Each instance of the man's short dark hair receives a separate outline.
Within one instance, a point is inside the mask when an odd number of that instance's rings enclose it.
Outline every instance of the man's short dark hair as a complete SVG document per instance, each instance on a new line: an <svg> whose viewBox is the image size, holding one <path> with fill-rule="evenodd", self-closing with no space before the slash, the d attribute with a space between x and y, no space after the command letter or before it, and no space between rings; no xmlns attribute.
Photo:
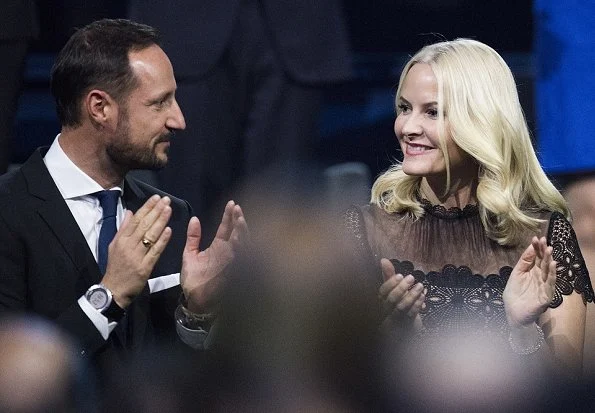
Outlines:
<svg viewBox="0 0 595 413"><path fill-rule="evenodd" d="M95 88L105 91L118 102L122 101L136 85L137 81L129 63L128 52L138 51L159 43L159 36L157 30L149 26L122 19L103 19L92 23L75 32L58 55L51 72L51 91L56 101L58 117L63 126L77 126L81 124L80 100L87 92Z"/></svg>

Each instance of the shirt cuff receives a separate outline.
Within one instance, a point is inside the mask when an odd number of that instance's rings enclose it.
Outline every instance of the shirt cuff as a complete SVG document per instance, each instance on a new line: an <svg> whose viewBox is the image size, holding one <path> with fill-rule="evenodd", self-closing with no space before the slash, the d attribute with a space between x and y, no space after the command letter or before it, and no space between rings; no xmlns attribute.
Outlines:
<svg viewBox="0 0 595 413"><path fill-rule="evenodd" d="M190 329L184 326L176 319L176 330L178 335L183 342L190 347L197 350L202 350L208 348L209 344L209 332L203 329L195 330Z"/></svg>
<svg viewBox="0 0 595 413"><path fill-rule="evenodd" d="M194 349L201 350L209 348L213 335L216 323L211 319L203 325L200 325L203 323L192 322L188 322L188 318L181 303L176 309L175 314L176 330L179 337L185 344Z"/></svg>
<svg viewBox="0 0 595 413"><path fill-rule="evenodd" d="M167 275L153 278L148 280L149 287L150 293L155 293L167 289L180 285L180 273L175 273Z"/></svg>
<svg viewBox="0 0 595 413"><path fill-rule="evenodd" d="M83 311L95 326L105 340L107 340L111 332L113 331L117 324L117 322L109 322L107 318L100 312L93 307L84 296L79 298L78 303Z"/></svg>

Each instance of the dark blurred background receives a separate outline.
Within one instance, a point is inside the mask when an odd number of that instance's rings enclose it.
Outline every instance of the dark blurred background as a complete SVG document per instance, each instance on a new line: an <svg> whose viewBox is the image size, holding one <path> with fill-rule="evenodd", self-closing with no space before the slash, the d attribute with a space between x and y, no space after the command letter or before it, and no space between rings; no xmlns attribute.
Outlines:
<svg viewBox="0 0 595 413"><path fill-rule="evenodd" d="M393 104L396 83L405 60L422 46L440 39L452 39L458 37L470 37L491 45L504 57L515 73L523 104L532 130L534 126L533 103L533 83L534 71L532 61L533 27L532 2L528 0L433 0L382 0L378 1L344 0L343 4L354 54L355 79L332 90L326 97L320 128L323 140L318 157L328 165L344 162L355 161L366 163L374 176L389 165L399 154L393 132L394 111ZM33 43L27 59L24 88L19 103L13 147L12 163L22 163L36 147L51 143L59 129L48 85L50 69L55 55L75 29L102 17L125 17L128 2L121 0L37 0L41 34Z"/></svg>

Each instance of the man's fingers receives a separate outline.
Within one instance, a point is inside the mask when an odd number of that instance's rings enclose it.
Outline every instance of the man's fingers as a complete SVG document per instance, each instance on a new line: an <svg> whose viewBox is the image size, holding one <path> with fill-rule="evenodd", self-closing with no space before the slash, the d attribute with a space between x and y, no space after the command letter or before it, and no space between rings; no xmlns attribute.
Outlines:
<svg viewBox="0 0 595 413"><path fill-rule="evenodd" d="M171 216L172 210L170 206L166 205L159 213L159 214L150 227L146 230L142 236L141 240L141 244L144 248L148 247L144 244L146 240L154 246L154 245L161 236L168 223Z"/></svg>
<svg viewBox="0 0 595 413"><path fill-rule="evenodd" d="M222 219L216 233L215 238L220 239L227 241L231 235L233 228L233 214L235 203L232 199L226 205L224 211Z"/></svg>
<svg viewBox="0 0 595 413"><path fill-rule="evenodd" d="M124 213L124 217L119 229L119 230L116 235L117 237L119 232L120 233L125 234L127 231L127 226L132 222L133 218L133 214L130 210L126 210Z"/></svg>
<svg viewBox="0 0 595 413"><path fill-rule="evenodd" d="M144 217L158 204L161 199L160 195L152 195L145 203L142 207L137 210L130 221L126 226L122 225L120 228L124 236L130 236L134 233Z"/></svg>
<svg viewBox="0 0 595 413"><path fill-rule="evenodd" d="M235 224L231 235L230 240L234 248L238 248L245 243L248 236L248 228L245 220L243 216L237 219Z"/></svg>
<svg viewBox="0 0 595 413"><path fill-rule="evenodd" d="M169 216L171 216L171 209L170 205L171 201L169 197L163 197L145 215L141 217L138 216L138 211L134 218L140 218L134 232L131 237L139 242L143 239L148 238L147 233L152 230L154 238L150 239L150 241L155 242L167 224L167 221L163 222L164 213L168 215L167 220L169 220ZM170 212L163 212L168 208Z"/></svg>
<svg viewBox="0 0 595 413"><path fill-rule="evenodd" d="M189 221L187 229L187 237L184 249L184 254L193 253L199 253L199 246L201 238L201 225L199 220L197 217L193 216Z"/></svg>
<svg viewBox="0 0 595 413"><path fill-rule="evenodd" d="M159 258L163 252L168 243L171 238L172 231L170 227L166 227L161 233L156 242L148 249L147 253L143 259L145 263L152 268L156 263Z"/></svg>

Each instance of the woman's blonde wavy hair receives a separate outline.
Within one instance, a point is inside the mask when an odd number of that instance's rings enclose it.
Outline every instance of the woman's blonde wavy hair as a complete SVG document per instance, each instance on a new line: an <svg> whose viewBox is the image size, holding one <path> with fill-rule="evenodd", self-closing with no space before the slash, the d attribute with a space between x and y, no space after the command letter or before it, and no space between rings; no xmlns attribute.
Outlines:
<svg viewBox="0 0 595 413"><path fill-rule="evenodd" d="M455 39L426 46L410 59L402 71L396 96L398 102L405 77L415 63L425 63L430 65L436 78L438 89L438 124L440 147L444 155L447 169L447 191L450 184L449 159L445 143L446 133L450 133L456 144L475 159L479 166L477 189L476 195L481 219L488 236L502 245L516 245L528 231L536 232L542 220L535 217L535 212L542 210L558 211L570 218L570 213L563 197L546 176L540 165L533 149L525 118L519 101L515 82L510 69L498 53L490 47L478 41L467 39ZM378 177L372 188L371 201L389 213L406 212L417 218L423 217L424 211L419 202L419 190L422 177L406 175L398 162Z"/></svg>

